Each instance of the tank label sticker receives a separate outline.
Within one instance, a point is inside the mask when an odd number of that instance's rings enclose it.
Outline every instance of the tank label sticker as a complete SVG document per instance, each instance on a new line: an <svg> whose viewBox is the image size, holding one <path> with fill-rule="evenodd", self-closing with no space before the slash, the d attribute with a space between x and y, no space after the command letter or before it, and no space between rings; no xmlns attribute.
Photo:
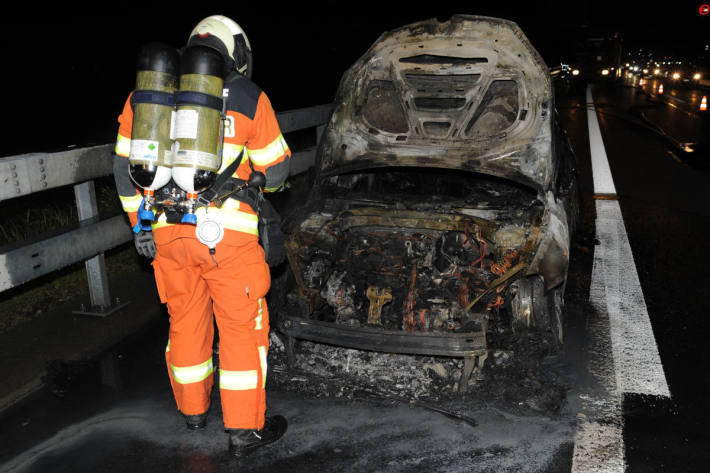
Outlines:
<svg viewBox="0 0 710 473"><path fill-rule="evenodd" d="M192 167L215 172L219 169L219 160L217 155L196 150L178 150L173 157L173 166Z"/></svg>
<svg viewBox="0 0 710 473"><path fill-rule="evenodd" d="M171 113L170 122L170 137L171 141L176 139L175 133L176 117L176 111L172 109Z"/></svg>
<svg viewBox="0 0 710 473"><path fill-rule="evenodd" d="M198 123L198 113L196 110L186 109L184 110L178 110L177 113L175 122L175 139L197 139Z"/></svg>
<svg viewBox="0 0 710 473"><path fill-rule="evenodd" d="M158 141L132 139L129 158L130 160L145 161L149 161L153 162L158 160L159 152L160 149Z"/></svg>

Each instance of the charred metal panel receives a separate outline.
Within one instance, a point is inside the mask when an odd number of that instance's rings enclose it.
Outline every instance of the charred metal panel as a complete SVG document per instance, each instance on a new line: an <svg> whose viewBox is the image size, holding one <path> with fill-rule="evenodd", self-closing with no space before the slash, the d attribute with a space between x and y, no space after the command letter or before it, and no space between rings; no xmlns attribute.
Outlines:
<svg viewBox="0 0 710 473"><path fill-rule="evenodd" d="M559 286L566 280L569 259L570 239L569 229L565 210L550 192L548 198L548 206L549 222L546 226L544 235L540 242L534 259L531 264L528 274L538 274L543 277L546 290Z"/></svg>
<svg viewBox="0 0 710 473"><path fill-rule="evenodd" d="M393 353L424 354L429 355L466 357L486 354L486 346L485 333L481 332L473 333L441 334L419 333L414 334L398 331L385 331L362 327L350 327L295 317L287 317L282 323L280 328L282 332L297 338L355 348Z"/></svg>
<svg viewBox="0 0 710 473"><path fill-rule="evenodd" d="M389 165L435 165L440 167L468 169L508 178L542 189L549 188L552 174L551 113L552 94L548 68L515 23L487 17L455 16L445 23L429 20L384 33L365 55L350 68L343 79L319 156L321 169L327 173L337 169Z"/></svg>

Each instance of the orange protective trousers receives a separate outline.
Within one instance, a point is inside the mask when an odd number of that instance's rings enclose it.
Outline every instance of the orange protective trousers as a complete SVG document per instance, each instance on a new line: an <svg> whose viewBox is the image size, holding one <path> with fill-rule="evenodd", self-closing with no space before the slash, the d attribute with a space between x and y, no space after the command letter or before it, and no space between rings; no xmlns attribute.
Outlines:
<svg viewBox="0 0 710 473"><path fill-rule="evenodd" d="M166 303L170 317L169 341L166 350L166 361L172 387L178 410L187 415L201 414L208 410L214 379L213 350L214 320L219 330L219 382L224 426L228 429L259 429L263 428L266 405L265 395L266 363L268 348L269 318L265 298L270 286L270 273L264 257L264 251L256 239L239 246L217 245L215 254L211 256L207 247L194 238L178 238L159 246L153 264L158 291L162 302Z"/></svg>

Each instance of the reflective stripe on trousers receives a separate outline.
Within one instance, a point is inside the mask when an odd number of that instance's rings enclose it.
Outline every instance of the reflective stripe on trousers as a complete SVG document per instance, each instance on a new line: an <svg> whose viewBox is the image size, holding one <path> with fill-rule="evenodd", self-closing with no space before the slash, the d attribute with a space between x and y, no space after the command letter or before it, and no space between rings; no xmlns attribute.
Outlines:
<svg viewBox="0 0 710 473"><path fill-rule="evenodd" d="M220 378L219 383L220 389L223 389L235 391L257 389L258 385L258 374L257 370L238 371L231 371L219 369ZM261 389L265 388L266 377L268 368L267 363L267 347L263 346L257 346L259 357L260 366L262 377L262 382Z"/></svg>
<svg viewBox="0 0 710 473"><path fill-rule="evenodd" d="M195 366L177 367L171 363L170 365L175 381L180 384L188 384L202 381L212 374L214 370L212 357L208 360Z"/></svg>

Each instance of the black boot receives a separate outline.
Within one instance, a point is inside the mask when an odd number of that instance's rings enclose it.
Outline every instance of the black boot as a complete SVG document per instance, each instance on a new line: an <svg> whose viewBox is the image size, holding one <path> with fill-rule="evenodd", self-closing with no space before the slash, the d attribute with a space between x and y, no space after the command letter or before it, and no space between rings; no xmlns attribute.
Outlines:
<svg viewBox="0 0 710 473"><path fill-rule="evenodd" d="M207 417L207 411L206 413L195 415L184 415L186 423L186 425L189 430L197 430L202 429L206 427Z"/></svg>
<svg viewBox="0 0 710 473"><path fill-rule="evenodd" d="M258 448L273 442L281 438L287 429L287 420L282 416L276 415L271 417L267 417L264 425L261 430L247 429L233 429L229 430L229 452L231 456L239 458L249 454Z"/></svg>

